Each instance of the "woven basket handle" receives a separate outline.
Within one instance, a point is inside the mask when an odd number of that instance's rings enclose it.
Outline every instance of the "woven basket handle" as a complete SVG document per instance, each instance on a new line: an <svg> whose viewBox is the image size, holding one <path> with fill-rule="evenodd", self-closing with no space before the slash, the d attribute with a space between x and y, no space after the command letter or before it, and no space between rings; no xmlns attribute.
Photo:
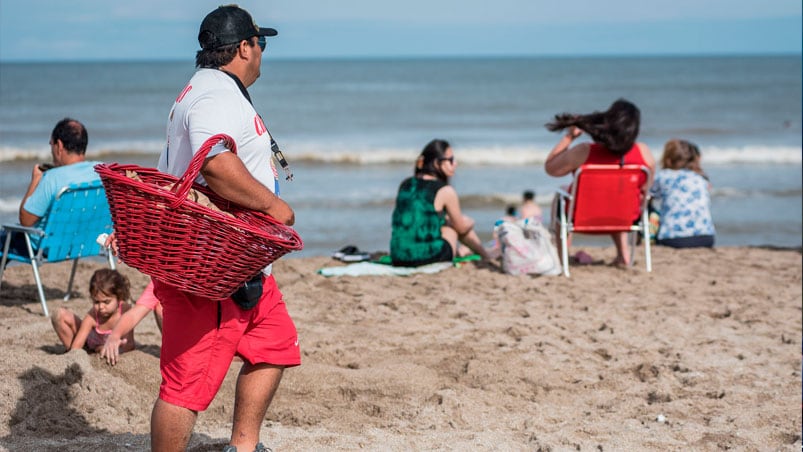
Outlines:
<svg viewBox="0 0 803 452"><path fill-rule="evenodd" d="M216 144L223 142L225 147L235 154L237 153L236 144L233 138L225 134L216 134L207 139L196 152L183 176L176 182L176 199L172 201L169 207L174 210L185 201L193 183L199 174L207 155Z"/></svg>

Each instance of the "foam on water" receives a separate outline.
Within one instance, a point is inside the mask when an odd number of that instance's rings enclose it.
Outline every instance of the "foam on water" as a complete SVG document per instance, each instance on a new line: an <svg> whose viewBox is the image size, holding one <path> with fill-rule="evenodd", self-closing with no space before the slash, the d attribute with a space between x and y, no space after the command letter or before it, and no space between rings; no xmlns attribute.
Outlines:
<svg viewBox="0 0 803 452"><path fill-rule="evenodd" d="M287 140L282 147L285 155L291 162L326 163L360 165L410 164L421 150L413 147L366 147L342 145L327 145L319 143L296 143ZM527 165L542 165L550 151L549 147L536 145L500 146L454 146L459 164L494 166ZM712 165L742 163L768 163L801 165L803 161L803 148L788 146L756 146L728 147L712 146L701 148L705 165ZM124 155L158 155L161 151L163 144L155 141L142 141L138 142L106 143L91 147L88 151L92 158L106 160L114 160ZM20 147L0 146L0 161L27 160L51 160L49 147ZM656 159L660 158L661 146L650 146Z"/></svg>
<svg viewBox="0 0 803 452"><path fill-rule="evenodd" d="M719 244L801 244L801 168L803 159L801 93L801 61L799 56L778 56L598 58L485 58L377 60L266 61L260 81L248 88L253 100L294 170L296 181L282 184L282 195L296 211L297 227L308 246L304 253L327 254L351 242L369 250L387 248L390 214L399 182L411 174L414 160L427 141L438 137L452 142L459 165L453 183L466 213L476 219L480 233L487 233L507 204L518 204L522 190L533 189L546 213L555 189L571 179L546 176L542 163L561 136L543 127L557 112L581 113L604 109L619 96L634 102L642 110L641 138L659 160L665 141L675 136L697 142L713 187L712 201ZM33 162L51 160L47 137L56 121L67 115L86 123L89 133L88 159L154 166L164 145L165 120L172 102L195 70L190 60L173 62L0 64L0 221L16 221L19 202L29 182Z"/></svg>

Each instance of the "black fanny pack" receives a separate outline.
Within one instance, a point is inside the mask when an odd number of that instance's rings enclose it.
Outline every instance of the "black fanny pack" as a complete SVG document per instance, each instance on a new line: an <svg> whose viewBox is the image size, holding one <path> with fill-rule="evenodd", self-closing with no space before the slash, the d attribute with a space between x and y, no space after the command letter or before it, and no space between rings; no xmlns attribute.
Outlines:
<svg viewBox="0 0 803 452"><path fill-rule="evenodd" d="M231 295L232 300L241 308L244 310L249 310L255 307L258 303L262 295L263 289L263 275L261 272L244 283L235 293Z"/></svg>

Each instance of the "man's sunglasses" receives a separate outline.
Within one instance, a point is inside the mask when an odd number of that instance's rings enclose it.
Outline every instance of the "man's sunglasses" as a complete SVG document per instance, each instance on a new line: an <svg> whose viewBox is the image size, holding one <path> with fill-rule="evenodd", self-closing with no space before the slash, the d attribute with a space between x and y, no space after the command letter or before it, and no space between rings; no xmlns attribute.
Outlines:
<svg viewBox="0 0 803 452"><path fill-rule="evenodd" d="M266 40L266 36L258 36L258 40L257 43L261 50L262 51L264 51L266 47L267 42Z"/></svg>

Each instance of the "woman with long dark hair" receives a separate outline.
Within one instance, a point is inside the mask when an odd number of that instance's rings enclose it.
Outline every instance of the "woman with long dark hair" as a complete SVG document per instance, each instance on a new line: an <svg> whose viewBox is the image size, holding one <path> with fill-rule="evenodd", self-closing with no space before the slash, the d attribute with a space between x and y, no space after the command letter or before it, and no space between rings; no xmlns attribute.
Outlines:
<svg viewBox="0 0 803 452"><path fill-rule="evenodd" d="M545 125L549 131L568 131L555 146L547 157L544 167L548 175L561 177L573 172L584 164L634 164L647 166L654 175L655 161L648 147L643 143L637 142L640 125L640 111L633 103L621 98L612 104L607 111L587 114L576 114L564 113L556 115L553 121ZM630 265L626 232L616 232L611 235L617 250L616 265ZM572 146L573 141L586 132L593 141L580 143ZM642 182L645 192L649 187L649 182L646 177ZM555 217L553 208L553 222Z"/></svg>
<svg viewBox="0 0 803 452"><path fill-rule="evenodd" d="M426 145L417 159L412 177L406 179L400 184L392 217L392 233L390 245L390 255L394 265L403 266L419 266L435 262L452 261L454 257L465 254L460 248L460 242L486 260L490 259L474 229L474 220L462 214L457 193L449 183L450 179L455 173L457 165L453 150L446 140L435 139Z"/></svg>

